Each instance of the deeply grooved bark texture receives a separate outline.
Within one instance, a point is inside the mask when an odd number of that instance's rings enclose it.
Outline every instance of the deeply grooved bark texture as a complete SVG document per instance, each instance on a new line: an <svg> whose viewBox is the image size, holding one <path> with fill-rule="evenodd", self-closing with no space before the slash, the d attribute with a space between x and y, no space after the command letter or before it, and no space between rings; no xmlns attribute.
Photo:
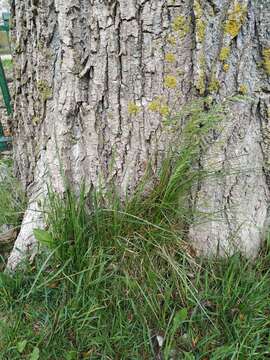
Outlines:
<svg viewBox="0 0 270 360"><path fill-rule="evenodd" d="M16 87L14 132L16 169L31 197L50 178L55 190L63 191L63 176L78 186L84 178L89 187L106 187L112 181L122 194L132 191L145 172L146 165L150 160L153 174L156 173L169 146L177 141L181 145L181 136L176 136L161 123L166 111L177 112L181 105L195 97L209 95L219 100L238 94L248 95L249 99L232 103L220 136L202 155L201 166L219 171L226 175L200 183L193 193L194 207L204 212L218 214L216 219L195 223L190 230L190 237L202 253L229 253L237 246L251 255L256 253L260 245L269 203L268 177L269 151L269 68L267 54L269 47L269 1L181 0L18 0L13 10L16 26L14 31L16 62L15 71L17 83ZM46 170L40 175L35 168L42 163ZM20 237L16 244L19 249L24 239ZM155 101L159 103L159 110L155 109ZM213 158L220 160L213 165Z"/></svg>
<svg viewBox="0 0 270 360"><path fill-rule="evenodd" d="M177 59L176 68L186 69L176 91L164 88L164 78L167 71L164 56L166 49L166 38L171 30L170 19L178 14L190 13L188 5L167 7L165 1L127 2L94 2L86 1L55 1L46 6L39 5L36 9L37 15L29 18L31 33L31 42L21 44L23 34L16 38L20 45L19 63L17 69L22 76L29 79L22 89L29 94L24 97L24 104L22 108L21 82L18 83L16 110L17 128L14 133L22 135L17 140L16 155L20 175L26 184L33 182L33 168L42 148L47 150L47 164L55 183L60 191L62 184L59 169L59 158L66 176L76 184L84 178L95 186L99 183L106 183L113 179L123 191L133 188L144 172L146 159L152 159L155 165L163 154L170 139L170 135L162 130L161 123L162 116L148 110L148 104L158 96L165 95L169 103L173 104L181 91L183 102L190 92L192 80L191 65L191 35L172 49ZM23 3L16 9L18 21L22 21L20 17L21 11L26 10L27 4ZM28 152L20 138L27 139ZM21 61L26 63L22 74ZM31 52L35 40L35 53Z"/></svg>
<svg viewBox="0 0 270 360"><path fill-rule="evenodd" d="M201 1L202 8L207 10L205 14L206 22L205 38L201 47L197 45L196 57L202 56L203 61L197 60L197 76L201 75L203 64L208 69L205 80L208 84L208 91L216 91L221 99L236 93L253 97L249 100L242 100L231 105L230 112L226 118L220 139L210 147L206 154L202 156L201 164L204 169L213 168L213 159L217 160L214 166L224 176L202 182L196 195L195 205L199 211L211 213L212 221L202 219L200 224L191 227L190 235L197 247L203 254L216 253L223 255L231 253L239 248L250 256L256 255L268 225L269 187L268 175L269 139L267 133L269 122L269 75L263 66L262 51L269 48L269 23L270 5L268 1L215 2L216 8L211 10L208 1ZM234 34L228 24L231 18L231 26L239 26L238 33ZM242 18L237 24L237 20L241 15L236 11L242 12ZM211 16L212 10L215 16Z"/></svg>

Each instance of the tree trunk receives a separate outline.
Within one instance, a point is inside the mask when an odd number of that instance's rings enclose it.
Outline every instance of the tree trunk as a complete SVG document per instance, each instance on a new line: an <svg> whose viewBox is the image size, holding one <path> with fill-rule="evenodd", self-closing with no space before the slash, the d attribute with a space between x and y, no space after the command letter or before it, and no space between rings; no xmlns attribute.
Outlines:
<svg viewBox="0 0 270 360"><path fill-rule="evenodd" d="M260 246L266 224L269 199L268 165L269 161L269 108L270 42L267 38L270 22L270 3L266 0L234 1L221 0L17 0L13 6L14 23L16 93L15 97L14 144L16 171L29 194L29 204L15 248L9 260L9 267L14 268L27 251L32 251L35 243L31 229L44 225L39 204L46 196L46 184L49 180L56 191L64 191L63 177L68 178L75 187L84 179L89 188L104 187L113 182L122 194L132 191L143 175L150 160L152 171L156 173L171 143L181 143L181 137L169 132L162 122L165 115L176 112L181 106L195 97L211 96L219 101L239 93L253 98L232 103L230 113L224 120L222 133L201 156L200 167L208 168L214 158L219 160L214 166L216 171L226 171L227 175L202 181L192 195L194 207L201 211L219 214L218 218L195 224L190 228L190 237L200 252L207 255L232 253L236 248L250 256L256 255Z"/></svg>

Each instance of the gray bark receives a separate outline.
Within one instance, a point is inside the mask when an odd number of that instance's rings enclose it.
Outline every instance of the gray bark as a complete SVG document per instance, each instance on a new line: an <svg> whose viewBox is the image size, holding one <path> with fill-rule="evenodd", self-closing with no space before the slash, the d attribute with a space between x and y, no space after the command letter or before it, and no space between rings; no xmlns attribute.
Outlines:
<svg viewBox="0 0 270 360"><path fill-rule="evenodd" d="M238 249L250 256L258 252L266 225L269 197L268 165L269 161L269 104L270 42L269 37L270 1L182 0L18 0L13 7L14 23L16 92L15 97L14 143L16 171L28 192L31 203L16 244L17 250L11 254L9 265L13 269L34 240L30 230L42 222L37 204L46 196L46 182L50 179L56 191L64 191L63 176L67 177L76 187L84 178L89 188L104 187L113 182L122 194L132 191L143 175L148 161L152 163L152 172L156 173L170 144L182 141L162 125L163 114L169 109L173 113L192 98L209 94L220 101L239 92L253 97L252 101L233 103L230 114L224 120L222 135L202 155L200 167L210 167L227 172L226 176L204 180L195 190L192 197L196 209L219 214L219 218L193 225L190 230L190 239L202 254L230 253ZM212 165L213 158L220 160ZM156 100L160 105L152 106Z"/></svg>

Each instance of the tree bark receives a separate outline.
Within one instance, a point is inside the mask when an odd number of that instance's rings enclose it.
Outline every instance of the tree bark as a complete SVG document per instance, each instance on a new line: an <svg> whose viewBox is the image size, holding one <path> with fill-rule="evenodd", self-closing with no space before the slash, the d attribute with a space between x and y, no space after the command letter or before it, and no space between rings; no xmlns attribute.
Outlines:
<svg viewBox="0 0 270 360"><path fill-rule="evenodd" d="M46 184L49 180L56 191L64 191L63 178L68 178L76 188L84 179L89 188L106 188L112 181L122 194L132 191L145 172L146 164L151 163L153 175L157 172L171 143L181 144L181 134L176 136L163 125L162 120L167 113L176 113L179 108L194 98L209 95L219 101L240 93L253 98L232 103L229 115L224 119L223 130L219 137L201 156L200 167L205 168L214 166L216 171L228 172L226 176L203 180L194 191L192 198L194 207L203 212L219 214L218 218L194 224L190 229L190 238L201 254L227 254L239 249L249 256L257 255L266 225L269 200L269 106L270 42L268 37L270 21L270 5L268 0L243 0L239 1L211 0L17 0L13 6L14 24L16 92L15 96L14 153L16 172L26 188L30 200L23 224L8 266L13 269L27 251L32 251L35 243L31 230L43 224L40 204L46 196ZM220 160L212 165L213 158Z"/></svg>

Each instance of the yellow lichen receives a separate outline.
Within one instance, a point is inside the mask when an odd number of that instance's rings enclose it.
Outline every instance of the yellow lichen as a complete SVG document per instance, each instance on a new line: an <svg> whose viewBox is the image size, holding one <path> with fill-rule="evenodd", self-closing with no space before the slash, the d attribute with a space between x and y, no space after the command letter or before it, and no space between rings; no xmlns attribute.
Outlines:
<svg viewBox="0 0 270 360"><path fill-rule="evenodd" d="M204 100L205 104L209 106L213 104L214 100L215 99L211 96L206 96Z"/></svg>
<svg viewBox="0 0 270 360"><path fill-rule="evenodd" d="M248 90L247 86L245 84L241 84L240 86L239 84L239 90L238 88L239 93L243 95L247 94Z"/></svg>
<svg viewBox="0 0 270 360"><path fill-rule="evenodd" d="M167 75L165 78L164 83L165 87L170 88L168 89L172 89L176 88L177 84L177 80L175 76L171 75Z"/></svg>
<svg viewBox="0 0 270 360"><path fill-rule="evenodd" d="M160 114L164 116L168 116L170 112L170 110L168 106L169 105L162 105L160 108Z"/></svg>
<svg viewBox="0 0 270 360"><path fill-rule="evenodd" d="M183 37L188 33L189 29L189 23L187 19L183 16L176 16L178 17L174 18L172 25L172 28L174 32L178 32L179 36L182 37Z"/></svg>
<svg viewBox="0 0 270 360"><path fill-rule="evenodd" d="M158 100L153 100L153 101L149 103L148 108L151 111L155 112L159 112L160 110L160 101Z"/></svg>
<svg viewBox="0 0 270 360"><path fill-rule="evenodd" d="M194 3L194 11L196 18L198 18L202 17L203 13L201 5L199 0L195 0Z"/></svg>
<svg viewBox="0 0 270 360"><path fill-rule="evenodd" d="M223 47L220 52L219 59L221 61L226 61L228 58L230 54L230 48L226 47Z"/></svg>
<svg viewBox="0 0 270 360"><path fill-rule="evenodd" d="M206 82L205 67L206 63L205 59L204 54L201 54L199 58L198 64L199 66L198 73L198 77L196 81L195 86L201 96L204 95L206 89L205 86Z"/></svg>
<svg viewBox="0 0 270 360"><path fill-rule="evenodd" d="M45 80L39 80L37 83L37 88L42 99L45 101L52 97L52 90L49 85L47 81Z"/></svg>
<svg viewBox="0 0 270 360"><path fill-rule="evenodd" d="M226 33L227 33L233 38L237 36L245 20L247 12L247 7L242 5L238 3L234 4L234 8L230 11L228 15L228 19L225 21L225 25L224 29Z"/></svg>
<svg viewBox="0 0 270 360"><path fill-rule="evenodd" d="M136 104L134 102L130 102L128 105L128 111L129 115L137 115L140 110L140 107Z"/></svg>
<svg viewBox="0 0 270 360"><path fill-rule="evenodd" d="M202 18L203 16L203 11L199 0L195 0L194 3L195 25L196 23L196 36L199 42L201 42L204 40L206 28L206 25Z"/></svg>
<svg viewBox="0 0 270 360"><path fill-rule="evenodd" d="M268 75L270 75L270 48L266 48L262 51L263 59L263 65L265 70Z"/></svg>
<svg viewBox="0 0 270 360"><path fill-rule="evenodd" d="M229 68L229 63L228 65L227 63L223 65L223 70L226 72L228 72Z"/></svg>
<svg viewBox="0 0 270 360"><path fill-rule="evenodd" d="M196 19L196 34L199 41L200 42L202 42L203 41L205 36L206 26L205 22L201 19Z"/></svg>
<svg viewBox="0 0 270 360"><path fill-rule="evenodd" d="M170 109L168 105L167 104L165 99L161 97L156 98L156 99L149 103L148 108L150 111L158 113L163 116L168 116L170 112Z"/></svg>
<svg viewBox="0 0 270 360"><path fill-rule="evenodd" d="M179 31L183 26L185 22L184 17L182 16L178 16L173 20L172 27L173 31Z"/></svg>
<svg viewBox="0 0 270 360"><path fill-rule="evenodd" d="M169 63L174 63L176 59L175 55L172 53L167 53L165 56L165 61Z"/></svg>
<svg viewBox="0 0 270 360"><path fill-rule="evenodd" d="M204 68L206 64L205 55L202 53L199 58L199 64L200 68Z"/></svg>
<svg viewBox="0 0 270 360"><path fill-rule="evenodd" d="M209 91L212 92L217 92L219 90L220 86L220 84L217 78L214 77L213 76L209 85Z"/></svg>
<svg viewBox="0 0 270 360"><path fill-rule="evenodd" d="M175 46L176 44L176 38L172 35L168 35L167 40L167 41L170 45Z"/></svg>
<svg viewBox="0 0 270 360"><path fill-rule="evenodd" d="M195 85L201 96L204 95L205 91L205 75L203 71L201 71L199 75L199 77Z"/></svg>

